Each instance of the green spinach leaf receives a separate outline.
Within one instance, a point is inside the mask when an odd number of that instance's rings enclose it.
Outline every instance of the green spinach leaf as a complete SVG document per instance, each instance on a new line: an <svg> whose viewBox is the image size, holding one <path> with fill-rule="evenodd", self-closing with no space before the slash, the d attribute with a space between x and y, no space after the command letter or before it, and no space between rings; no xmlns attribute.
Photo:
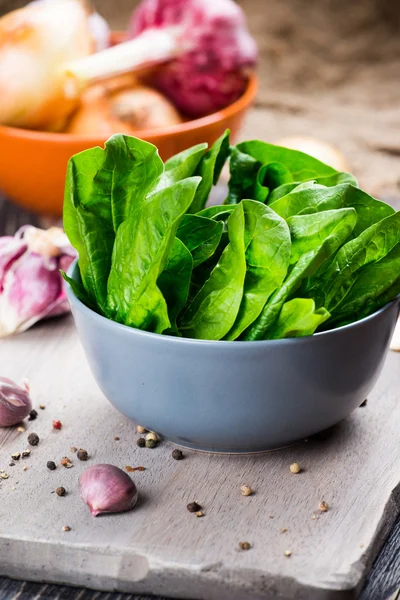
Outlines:
<svg viewBox="0 0 400 600"><path fill-rule="evenodd" d="M316 309L315 302L311 299L295 298L283 304L279 317L264 339L269 339L294 338L312 335L320 325L326 321L330 315L328 311L324 307Z"/></svg>
<svg viewBox="0 0 400 600"><path fill-rule="evenodd" d="M181 240L176 237L168 255L167 261L162 272L157 280L157 284L167 304L169 320L171 324L171 333L177 334L177 330L176 321L179 314L186 302L188 297L193 265L193 260L190 252ZM169 333L167 329L165 333Z"/></svg>
<svg viewBox="0 0 400 600"><path fill-rule="evenodd" d="M201 178L193 177L176 183L169 187L154 193L147 199L146 204L142 203L118 229L113 252L111 273L108 282L107 311L110 318L127 325L159 333L170 327L167 305L163 296L157 285L158 278L163 269L175 237L175 233L180 219L190 206Z"/></svg>
<svg viewBox="0 0 400 600"><path fill-rule="evenodd" d="M192 147L170 158L165 164L165 171L160 176L155 187L155 190L160 190L186 178L193 176L207 148L207 144L203 143Z"/></svg>
<svg viewBox="0 0 400 600"><path fill-rule="evenodd" d="M240 339L251 340L264 339L268 335L268 331L278 317L283 305L301 285L303 281L310 277L315 273L322 263L336 252L353 231L357 220L357 214L353 208L336 210L334 219L330 211L325 211L329 214L319 213L319 226L326 231L326 237L316 245L312 242L310 250L302 255L287 276L282 285L269 299L258 318L242 335ZM294 225L289 222L292 239L292 256L297 253L297 247L302 245L301 237L310 239L309 231L315 231L315 215L304 215L302 225L298 220ZM324 305L320 303L319 307Z"/></svg>
<svg viewBox="0 0 400 600"><path fill-rule="evenodd" d="M211 257L215 252L220 242L223 230L223 222L209 219L196 215L186 214L182 220L178 228L176 235L185 245L189 250L193 258L193 266L196 267Z"/></svg>
<svg viewBox="0 0 400 600"><path fill-rule="evenodd" d="M228 228L229 242L208 279L184 312L178 326L184 336L200 339L219 340L226 335L233 325L239 310L243 294L243 289L246 271L244 232L245 223L243 207L240 203L228 218Z"/></svg>
<svg viewBox="0 0 400 600"><path fill-rule="evenodd" d="M189 213L196 213L204 208L209 196L212 186L216 184L227 159L229 155L229 130L227 130L212 146L201 159L194 175L201 176L201 182L198 188L192 204L188 210Z"/></svg>
<svg viewBox="0 0 400 600"><path fill-rule="evenodd" d="M288 270L291 246L290 233L286 222L265 205L253 200L242 200L245 222L244 234L246 257L246 273L243 296L238 315L232 328L224 338L228 340L234 340L258 317L266 302L271 295L282 283Z"/></svg>

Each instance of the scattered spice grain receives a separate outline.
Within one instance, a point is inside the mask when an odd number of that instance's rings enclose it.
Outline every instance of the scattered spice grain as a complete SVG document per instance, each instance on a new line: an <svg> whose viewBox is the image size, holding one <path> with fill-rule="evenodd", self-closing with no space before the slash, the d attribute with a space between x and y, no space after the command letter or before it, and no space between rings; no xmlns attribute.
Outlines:
<svg viewBox="0 0 400 600"><path fill-rule="evenodd" d="M148 432L146 436L146 441L150 441L151 440L155 442L158 442L159 440L158 435L154 432Z"/></svg>
<svg viewBox="0 0 400 600"><path fill-rule="evenodd" d="M365 399L360 405L360 407L365 407L367 405L368 399Z"/></svg>
<svg viewBox="0 0 400 600"><path fill-rule="evenodd" d="M16 463L12 462L10 463L9 464L10 468L11 467L15 466L15 464Z"/></svg>
<svg viewBox="0 0 400 600"><path fill-rule="evenodd" d="M322 512L327 512L329 508L329 506L327 502L325 501L321 501L319 504L319 510Z"/></svg>
<svg viewBox="0 0 400 600"><path fill-rule="evenodd" d="M291 550L287 550L284 552L284 556L286 557L290 557L292 555L292 551Z"/></svg>
<svg viewBox="0 0 400 600"><path fill-rule="evenodd" d="M69 468L73 467L73 465L71 461L68 457L63 457L61 461L60 461L62 466L66 467L64 468Z"/></svg>
<svg viewBox="0 0 400 600"><path fill-rule="evenodd" d="M146 440L143 438L141 437L137 439L137 442L136 442L139 447L145 447L146 445Z"/></svg>
<svg viewBox="0 0 400 600"><path fill-rule="evenodd" d="M249 487L251 486L243 485L242 485L240 489L242 495L245 496L249 496L253 494L253 490Z"/></svg>
<svg viewBox="0 0 400 600"><path fill-rule="evenodd" d="M294 474L297 474L301 472L301 468L299 464L297 463L292 463L290 466L290 472Z"/></svg>
<svg viewBox="0 0 400 600"><path fill-rule="evenodd" d="M117 441L121 440L120 439L120 437L116 436L114 436L114 440Z"/></svg>
<svg viewBox="0 0 400 600"><path fill-rule="evenodd" d="M175 460L181 460L185 457L184 456L183 452L179 449L174 449L172 452L172 458Z"/></svg>
<svg viewBox="0 0 400 600"><path fill-rule="evenodd" d="M144 434L148 432L148 430L143 427L139 425L137 425L136 430L137 433L140 434Z"/></svg>
<svg viewBox="0 0 400 600"><path fill-rule="evenodd" d="M46 408L44 404L40 404L39 407L42 411L43 410Z"/></svg>
<svg viewBox="0 0 400 600"><path fill-rule="evenodd" d="M55 462L53 461L48 461L46 467L50 470L55 470L57 468Z"/></svg>
<svg viewBox="0 0 400 600"><path fill-rule="evenodd" d="M60 430L62 429L62 424L60 420L54 420L53 419L52 424L53 429Z"/></svg>
<svg viewBox="0 0 400 600"><path fill-rule="evenodd" d="M286 533L287 532L287 528L282 528L281 531L281 533Z"/></svg>
<svg viewBox="0 0 400 600"><path fill-rule="evenodd" d="M64 532L68 532L71 531L71 527L70 527L66 525L65 526L64 525L62 529Z"/></svg>
<svg viewBox="0 0 400 600"><path fill-rule="evenodd" d="M17 461L20 459L21 455L21 453L19 452L18 452L11 454L11 456L12 460Z"/></svg>
<svg viewBox="0 0 400 600"><path fill-rule="evenodd" d="M248 542L239 542L239 546L241 550L246 551L250 549L251 549L251 544Z"/></svg>
<svg viewBox="0 0 400 600"><path fill-rule="evenodd" d="M195 501L190 503L187 506L187 510L192 513L196 513L201 511L202 507Z"/></svg>
<svg viewBox="0 0 400 600"><path fill-rule="evenodd" d="M25 428L21 426L20 425L17 429L17 431L21 433L25 432Z"/></svg>
<svg viewBox="0 0 400 600"><path fill-rule="evenodd" d="M156 447L157 446L157 442L155 440L151 439L146 439L145 442L145 447L148 448L152 448L152 449Z"/></svg>
<svg viewBox="0 0 400 600"><path fill-rule="evenodd" d="M89 457L88 456L88 452L84 449L79 449L77 453L77 458L82 461L87 461Z"/></svg>
<svg viewBox="0 0 400 600"><path fill-rule="evenodd" d="M203 512L201 511L197 511L196 513L196 517L200 518L205 516Z"/></svg>
<svg viewBox="0 0 400 600"><path fill-rule="evenodd" d="M24 471L27 471L28 469L27 465L26 467L25 465L23 468Z"/></svg>
<svg viewBox="0 0 400 600"><path fill-rule="evenodd" d="M28 435L28 443L32 446L37 446L39 443L39 437L36 433L32 433Z"/></svg>
<svg viewBox="0 0 400 600"><path fill-rule="evenodd" d="M129 466L125 466L125 470L129 473L130 472L140 471L141 472L146 470L146 468L142 466L135 467Z"/></svg>
<svg viewBox="0 0 400 600"><path fill-rule="evenodd" d="M3 472L4 473L0 473L0 478L5 480L9 478L9 475L7 473Z"/></svg>
<svg viewBox="0 0 400 600"><path fill-rule="evenodd" d="M26 458L30 456L31 454L31 450L26 450L22 452L22 458Z"/></svg>
<svg viewBox="0 0 400 600"><path fill-rule="evenodd" d="M78 451L77 447L73 446L70 448L71 452L76 453Z"/></svg>
<svg viewBox="0 0 400 600"><path fill-rule="evenodd" d="M64 487L59 487L57 488L56 489L56 494L61 497L61 496L65 496L66 495L66 491Z"/></svg>
<svg viewBox="0 0 400 600"><path fill-rule="evenodd" d="M38 412L34 409L32 409L29 414L28 421L32 421L36 419L38 415Z"/></svg>

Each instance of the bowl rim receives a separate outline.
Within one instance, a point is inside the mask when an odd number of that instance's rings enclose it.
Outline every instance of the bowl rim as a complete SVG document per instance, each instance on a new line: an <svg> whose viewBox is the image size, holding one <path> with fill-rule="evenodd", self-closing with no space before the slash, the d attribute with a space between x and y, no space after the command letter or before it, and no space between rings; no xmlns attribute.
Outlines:
<svg viewBox="0 0 400 600"><path fill-rule="evenodd" d="M183 134L189 131L194 131L217 124L241 112L251 105L258 90L258 76L254 73L249 73L247 87L243 93L235 102L220 110L200 118L187 121L170 127L155 129L147 129L134 132L130 134L150 142L153 140L158 140L157 144L163 139L175 135ZM93 146L103 144L106 142L109 136L91 135L82 135L66 133L49 132L15 127L0 125L0 135L6 137L21 138L19 139L52 143L89 145Z"/></svg>
<svg viewBox="0 0 400 600"><path fill-rule="evenodd" d="M400 313L400 294L395 298L384 306L373 313L355 322L333 329L298 338L288 338L273 340L255 340L251 341L239 340L206 340L191 338L178 337L164 334L154 333L142 330L119 323L101 315L85 305L82 301L77 298L68 282L64 282L66 287L67 296L71 305L75 304L79 310L92 319L99 319L104 326L118 330L125 334L158 340L161 342L167 342L181 344L193 344L207 346L224 345L224 347L241 348L257 347L264 348L273 346L292 345L308 343L316 343L312 341L329 336L339 335L344 331L360 328L367 323L377 318L383 313L387 311L396 303L398 304L398 310ZM78 265L78 257L71 264L67 271L67 275L75 280L75 275Z"/></svg>

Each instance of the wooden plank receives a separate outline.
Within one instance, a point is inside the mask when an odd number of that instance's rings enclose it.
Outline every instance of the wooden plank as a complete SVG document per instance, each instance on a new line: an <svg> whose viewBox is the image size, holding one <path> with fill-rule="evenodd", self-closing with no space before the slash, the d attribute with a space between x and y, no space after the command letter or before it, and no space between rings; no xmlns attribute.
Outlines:
<svg viewBox="0 0 400 600"><path fill-rule="evenodd" d="M377 552L400 510L396 492L400 478L400 408L396 393L400 382L399 355L390 354L381 378L365 408L358 409L353 417L326 433L294 447L265 455L223 456L187 451L185 460L178 462L171 459L171 446L165 442L155 450L137 448L135 428L105 401L90 375L70 317L43 324L24 334L0 343L1 373L17 380L29 377L35 405L46 404L36 421L29 423L26 433L2 429L0 436L0 466L10 477L1 481L0 575L125 592L162 594L180 598L226 599L291 597L312 599L355 598ZM144 473L134 473L141 499L136 509L130 513L94 519L77 494L78 475L87 465L100 462L147 467ZM70 446L85 447L92 457L89 464L74 460L74 468L48 471L45 462L71 455ZM25 450L27 433L35 430L42 440L29 458L9 468L11 452ZM206 517L199 519L186 511L186 503L195 499L203 505ZM253 497L242 497L238 488L245 483L257 490ZM305 470L299 476L290 475L289 464L297 460ZM331 505L326 514L318 514L317 506L322 497ZM61 419L64 428L59 432L52 430L51 419ZM61 499L52 492L62 484L69 494ZM249 541L253 548L246 552L238 550L239 541ZM67 534L61 529L66 524L73 528ZM290 559L284 556L285 549L293 551Z"/></svg>

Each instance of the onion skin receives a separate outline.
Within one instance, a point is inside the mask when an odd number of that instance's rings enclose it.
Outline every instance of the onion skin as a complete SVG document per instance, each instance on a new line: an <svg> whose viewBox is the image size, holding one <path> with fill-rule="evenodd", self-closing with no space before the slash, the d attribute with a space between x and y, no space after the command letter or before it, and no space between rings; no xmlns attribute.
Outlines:
<svg viewBox="0 0 400 600"><path fill-rule="evenodd" d="M100 135L106 137L118 133L133 135L138 132L149 129L159 129L176 125L182 122L180 115L169 101L156 91L144 86L139 86L122 89L113 89L109 86L99 86L91 89L85 94L81 107L73 117L67 129L68 133L80 135Z"/></svg>
<svg viewBox="0 0 400 600"><path fill-rule="evenodd" d="M89 468L82 473L79 482L79 489L81 498L89 507L93 516L106 513L117 513L131 510L136 504L138 497L138 493L135 485L129 476L123 471L117 467L107 464L99 464Z"/></svg>
<svg viewBox="0 0 400 600"><path fill-rule="evenodd" d="M27 383L25 383L23 388L19 386L11 380L4 377L0 377L0 427L9 427L17 424L27 417L32 409L32 403L29 394L29 388Z"/></svg>

